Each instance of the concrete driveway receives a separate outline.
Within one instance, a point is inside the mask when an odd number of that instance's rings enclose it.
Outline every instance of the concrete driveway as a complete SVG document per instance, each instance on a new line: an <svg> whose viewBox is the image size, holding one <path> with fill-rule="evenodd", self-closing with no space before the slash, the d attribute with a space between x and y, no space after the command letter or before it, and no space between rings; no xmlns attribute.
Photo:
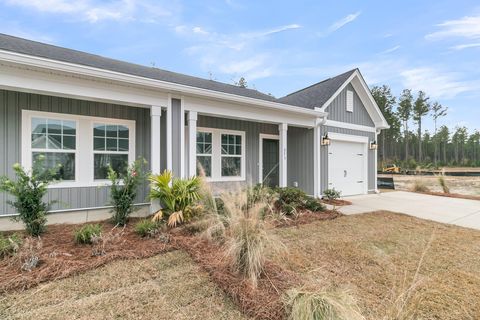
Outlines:
<svg viewBox="0 0 480 320"><path fill-rule="evenodd" d="M436 196L400 191L385 192L385 193L354 196L345 198L353 203L351 205L340 208L339 211L345 214L354 214L382 210L402 213L421 218L444 223L448 223L470 228L480 229L480 201Z"/></svg>

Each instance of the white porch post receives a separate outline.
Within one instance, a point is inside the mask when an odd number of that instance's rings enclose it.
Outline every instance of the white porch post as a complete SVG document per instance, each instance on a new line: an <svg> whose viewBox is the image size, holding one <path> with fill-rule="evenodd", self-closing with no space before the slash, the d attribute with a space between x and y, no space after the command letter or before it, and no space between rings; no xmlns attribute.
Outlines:
<svg viewBox="0 0 480 320"><path fill-rule="evenodd" d="M318 119L315 121L314 132L314 188L314 197L320 197L321 195L321 138L321 121L322 120Z"/></svg>
<svg viewBox="0 0 480 320"><path fill-rule="evenodd" d="M287 185L287 133L288 127L287 123L283 123L279 124L279 143L280 147L279 164L279 186L282 187L286 187Z"/></svg>
<svg viewBox="0 0 480 320"><path fill-rule="evenodd" d="M172 130L173 130L172 125L173 120L172 103L172 99L171 94L168 94L168 98L166 116L167 116L166 123L166 169L171 172L172 172L173 168L173 158L172 141L173 137Z"/></svg>
<svg viewBox="0 0 480 320"><path fill-rule="evenodd" d="M185 111L184 102L184 98L182 95L180 102L180 175L182 178L186 178L188 174L186 173L185 162Z"/></svg>
<svg viewBox="0 0 480 320"><path fill-rule="evenodd" d="M379 193L378 186L377 188L378 182L378 176L377 178L378 172L377 166L378 164L378 152L377 147L374 151L374 167L375 165L374 172L374 177L375 189L374 187L375 193ZM378 146L378 135L380 132L381 131L377 129L375 132L375 142Z"/></svg>
<svg viewBox="0 0 480 320"><path fill-rule="evenodd" d="M159 106L151 106L151 157L150 162L151 170L153 174L159 174L161 170L160 161L161 163L161 116L162 108ZM153 213L157 212L161 208L158 201L152 201L150 208L150 212Z"/></svg>
<svg viewBox="0 0 480 320"><path fill-rule="evenodd" d="M190 177L196 175L196 138L197 124L197 120L198 116L196 111L189 111L188 116L188 132L189 140L188 151L189 149L188 160L189 165L188 168L188 174Z"/></svg>

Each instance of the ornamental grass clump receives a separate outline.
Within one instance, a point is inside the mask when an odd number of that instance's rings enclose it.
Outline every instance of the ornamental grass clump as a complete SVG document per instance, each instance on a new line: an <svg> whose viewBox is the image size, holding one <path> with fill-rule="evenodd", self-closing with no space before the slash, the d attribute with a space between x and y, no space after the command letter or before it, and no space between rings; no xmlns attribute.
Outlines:
<svg viewBox="0 0 480 320"><path fill-rule="evenodd" d="M112 220L114 224L122 226L126 225L128 218L135 208L134 203L137 193L139 185L144 181L145 177L143 171L143 166L146 162L145 160L141 159L134 162L127 168L126 173L118 173L111 167L109 167L108 178L111 183L111 193L110 193L112 209Z"/></svg>
<svg viewBox="0 0 480 320"><path fill-rule="evenodd" d="M412 189L412 191L417 192L421 192L419 193L425 192L429 192L430 190L427 186L425 182L426 181L420 180L415 180Z"/></svg>
<svg viewBox="0 0 480 320"><path fill-rule="evenodd" d="M2 258L9 257L15 255L18 251L22 243L22 240L18 234L14 234L7 236L2 235L4 234L0 234L0 259Z"/></svg>
<svg viewBox="0 0 480 320"><path fill-rule="evenodd" d="M22 221L28 234L36 237L45 231L47 219L46 216L51 206L54 202L45 202L44 199L48 191L47 187L54 179L56 170L52 169L45 169L44 162L44 158L40 157L35 162L31 171L29 171L17 164L13 165L13 169L15 173L16 179L11 179L5 176L0 177L0 190L10 194L15 198L14 202L9 200L6 202L16 209L18 215L12 219L16 221Z"/></svg>
<svg viewBox="0 0 480 320"><path fill-rule="evenodd" d="M357 304L348 291L338 289L332 290L315 291L313 292L295 289L290 289L285 296L285 305L289 320L359 320L363 320L364 318L359 311Z"/></svg>
<svg viewBox="0 0 480 320"><path fill-rule="evenodd" d="M450 190L448 186L444 176L442 175L441 174L438 178L439 183L442 188L443 192L447 194L451 193L450 192Z"/></svg>
<svg viewBox="0 0 480 320"><path fill-rule="evenodd" d="M102 226L99 224L89 224L84 226L74 231L74 239L76 243L81 244L92 244L92 239L101 235L102 231Z"/></svg>
<svg viewBox="0 0 480 320"><path fill-rule="evenodd" d="M134 229L137 234L142 237L151 237L155 235L159 230L162 224L159 222L154 221L151 219L143 219L138 222L135 225Z"/></svg>

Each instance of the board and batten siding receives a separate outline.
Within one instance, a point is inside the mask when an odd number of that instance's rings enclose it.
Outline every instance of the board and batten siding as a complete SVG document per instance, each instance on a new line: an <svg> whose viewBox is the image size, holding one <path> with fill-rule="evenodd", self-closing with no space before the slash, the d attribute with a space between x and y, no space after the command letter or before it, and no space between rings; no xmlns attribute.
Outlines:
<svg viewBox="0 0 480 320"><path fill-rule="evenodd" d="M308 194L313 195L314 193L314 150L313 146L314 140L314 129L295 127L289 127L287 133L287 186L294 186L295 182L298 183L298 187Z"/></svg>
<svg viewBox="0 0 480 320"><path fill-rule="evenodd" d="M369 114L355 90L351 84L348 84L340 93L330 104L325 111L329 113L327 119L336 121L350 123L360 125L373 127L375 126ZM353 91L353 112L348 112L346 107L347 95L347 90Z"/></svg>
<svg viewBox="0 0 480 320"><path fill-rule="evenodd" d="M325 126L321 126L321 135L323 136L327 133L338 133L357 136L365 136L369 138L369 142L375 140L375 133L371 132L361 131L335 127ZM321 146L321 192L328 188L328 146ZM375 172L375 150L368 149L367 162L368 160L368 190L372 190L376 189Z"/></svg>
<svg viewBox="0 0 480 320"><path fill-rule="evenodd" d="M142 157L149 161L150 157L150 109L96 102L27 93L4 90L0 90L0 175L6 175L10 177L15 177L11 166L21 162L21 119L22 110L32 110L57 113L132 120L136 121L136 139L135 143L136 157ZM55 200L60 202L54 205L53 210L64 210L94 208L108 206L109 198L109 186L96 187L53 188L48 191L47 200L51 201ZM15 214L14 209L6 204L7 197L6 193L0 193L0 214ZM139 190L136 203L145 203L148 191L148 187L145 183ZM83 138L77 136L77 140Z"/></svg>

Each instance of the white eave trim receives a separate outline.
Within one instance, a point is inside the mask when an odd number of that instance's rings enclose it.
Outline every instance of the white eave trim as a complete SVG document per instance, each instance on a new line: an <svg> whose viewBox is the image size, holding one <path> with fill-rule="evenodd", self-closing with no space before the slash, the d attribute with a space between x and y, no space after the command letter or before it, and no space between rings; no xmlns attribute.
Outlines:
<svg viewBox="0 0 480 320"><path fill-rule="evenodd" d="M361 125L343 122L338 121L330 120L327 119L324 125L326 126L333 127L348 129L375 133L377 129L376 127L372 127Z"/></svg>
<svg viewBox="0 0 480 320"><path fill-rule="evenodd" d="M113 81L117 81L134 85L137 85L174 92L231 101L259 106L266 108L280 110L293 113L308 115L312 115L318 117L326 116L326 112L308 109L275 102L273 102L226 93L179 84L158 80L107 70L76 64L54 60L2 50L0 50L0 61L2 61L34 67L47 69L79 75L94 77Z"/></svg>

